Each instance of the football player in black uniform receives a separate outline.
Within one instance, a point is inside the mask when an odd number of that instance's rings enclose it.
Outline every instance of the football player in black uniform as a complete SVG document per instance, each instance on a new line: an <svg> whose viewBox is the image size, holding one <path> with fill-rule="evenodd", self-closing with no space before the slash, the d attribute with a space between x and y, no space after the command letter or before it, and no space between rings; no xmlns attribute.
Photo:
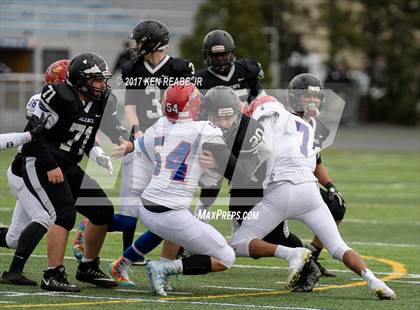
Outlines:
<svg viewBox="0 0 420 310"><path fill-rule="evenodd" d="M233 38L229 33L223 30L213 30L206 35L202 44L202 49L204 61L208 68L201 70L196 73L197 87L203 90L208 90L215 86L223 85L233 88L238 94L243 102L248 101L249 104L254 98L258 96L262 88L259 83L259 79L264 78L264 73L259 63L251 59L242 59L236 60L234 55L235 45Z"/></svg>
<svg viewBox="0 0 420 310"><path fill-rule="evenodd" d="M296 114L308 121L315 129L315 147L321 147L324 140L328 137L329 133L327 126L315 118L319 113L319 108L322 103L324 96L322 92L323 87L320 81L315 75L304 73L296 76L289 82L288 100L289 108ZM320 188L322 198L330 210L338 226L343 219L346 209L346 203L342 195L337 189L328 173L328 171L322 161L320 153L318 153L316 167L314 174L325 189ZM318 258L323 248L322 244L318 237L315 235L311 243L312 256L321 271L323 277L335 277L335 275L329 271L318 262Z"/></svg>
<svg viewBox="0 0 420 310"><path fill-rule="evenodd" d="M132 60L125 63L121 68L122 80L126 88L125 99L125 110L128 123L136 139L147 129L162 115L160 99L163 92L170 84L176 82L189 81L194 74L194 66L190 61L178 58L171 57L164 52L169 43L169 29L163 22L156 20L143 20L134 27L129 38L135 41L135 47L130 50L134 56ZM119 218L123 232L123 246L124 250L132 244L137 221L139 200L145 185L139 178L138 174L142 174L140 167L136 167L133 158L134 154L128 154L124 159L124 165L120 193L123 200L121 204ZM145 242L148 243L148 237L153 238L145 234Z"/></svg>
<svg viewBox="0 0 420 310"><path fill-rule="evenodd" d="M116 106L108 103L110 91L107 81L111 75L104 59L95 53L81 53L74 57L69 64L67 81L48 85L43 88L40 102L32 117L38 117L44 112L49 118L42 137L37 142L25 145L22 152L25 157L23 161L22 172L26 186L49 213L53 222L48 231L48 269L44 271L41 283L42 288L48 290L77 292L81 290L68 282L63 264L65 248L69 232L73 227L77 211L87 217L91 223L86 230L86 241L84 255L77 268L76 279L105 287L112 287L118 285L99 269L99 254L108 226L113 220L113 205L99 185L83 171L79 165L84 153L88 154L94 146L96 133L102 123L101 130L117 145L121 137L128 140L130 135L121 125L116 117ZM33 230L34 238L42 232ZM83 202L84 197L96 199ZM76 203L79 198L83 200Z"/></svg>

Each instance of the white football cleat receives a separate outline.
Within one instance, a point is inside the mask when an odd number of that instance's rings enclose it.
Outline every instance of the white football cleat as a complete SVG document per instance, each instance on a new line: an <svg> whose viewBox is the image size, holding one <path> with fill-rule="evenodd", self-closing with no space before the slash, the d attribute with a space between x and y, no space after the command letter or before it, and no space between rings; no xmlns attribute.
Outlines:
<svg viewBox="0 0 420 310"><path fill-rule="evenodd" d="M147 263L147 271L152 289L152 292L156 294L157 295L163 296L167 296L167 294L164 289L166 276L165 275L162 267L162 263L158 261L154 261L148 260Z"/></svg>
<svg viewBox="0 0 420 310"><path fill-rule="evenodd" d="M292 256L288 259L288 266L289 266L287 278L284 287L289 290L293 288L297 282L299 278L301 270L307 261L308 263L312 255L311 251L305 248L293 248L294 252Z"/></svg>
<svg viewBox="0 0 420 310"><path fill-rule="evenodd" d="M396 299L396 295L394 291L390 288L382 281L378 279L374 279L376 280L369 281L368 286L369 290L371 290L375 296L376 296L381 299Z"/></svg>

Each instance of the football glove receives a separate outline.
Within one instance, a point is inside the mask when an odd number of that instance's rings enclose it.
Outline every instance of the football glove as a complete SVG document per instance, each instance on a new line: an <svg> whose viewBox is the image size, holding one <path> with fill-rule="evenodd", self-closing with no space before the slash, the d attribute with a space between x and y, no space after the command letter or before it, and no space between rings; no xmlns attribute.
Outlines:
<svg viewBox="0 0 420 310"><path fill-rule="evenodd" d="M42 133L50 115L49 114L46 118L44 113L42 113L40 118L32 117L30 121L31 126L32 124L32 129L30 130L29 131L31 135L33 141Z"/></svg>
<svg viewBox="0 0 420 310"><path fill-rule="evenodd" d="M335 185L331 182L330 182L325 185L325 186L329 194L329 197L330 201L337 199L338 202L340 206L346 208L346 203L341 193L336 189Z"/></svg>
<svg viewBox="0 0 420 310"><path fill-rule="evenodd" d="M109 175L113 175L113 167L112 162L110 157L105 154L102 148L98 146L94 146L89 153L89 158L94 161L100 166L108 170Z"/></svg>

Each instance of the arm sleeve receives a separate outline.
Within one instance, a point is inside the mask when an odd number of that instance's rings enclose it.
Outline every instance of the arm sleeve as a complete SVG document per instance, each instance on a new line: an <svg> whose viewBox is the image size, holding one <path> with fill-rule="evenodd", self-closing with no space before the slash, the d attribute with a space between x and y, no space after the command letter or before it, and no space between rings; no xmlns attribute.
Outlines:
<svg viewBox="0 0 420 310"><path fill-rule="evenodd" d="M37 158L41 165L46 171L50 171L58 167L58 164L54 157L50 151L44 138L43 135L38 135L36 142L32 141L24 145L23 149L23 153L29 152L33 156ZM33 121L30 120L26 126L24 131L30 131L33 127ZM35 115L33 115L31 119L38 117Z"/></svg>
<svg viewBox="0 0 420 310"><path fill-rule="evenodd" d="M218 165L217 171L225 176L224 177L231 181L233 180L233 177L238 180L243 179L247 179L251 178L260 163L258 156L254 156L244 159L239 160L233 155L225 144L208 141L203 144L203 150L210 151L213 155Z"/></svg>
<svg viewBox="0 0 420 310"><path fill-rule="evenodd" d="M200 201L205 205L213 205L220 191L220 190L222 182L221 180L217 185L216 187L208 188L202 188L200 194Z"/></svg>
<svg viewBox="0 0 420 310"><path fill-rule="evenodd" d="M117 119L116 99L115 95L111 94L109 98L104 111L100 129L106 135L107 135L114 144L119 144L119 138L120 136L124 139L128 141L133 141L132 137L128 131L122 126L118 118Z"/></svg>
<svg viewBox="0 0 420 310"><path fill-rule="evenodd" d="M24 132L22 133L12 133L0 134L0 149L5 149L14 147L19 146L30 141L31 141L31 134L28 132Z"/></svg>

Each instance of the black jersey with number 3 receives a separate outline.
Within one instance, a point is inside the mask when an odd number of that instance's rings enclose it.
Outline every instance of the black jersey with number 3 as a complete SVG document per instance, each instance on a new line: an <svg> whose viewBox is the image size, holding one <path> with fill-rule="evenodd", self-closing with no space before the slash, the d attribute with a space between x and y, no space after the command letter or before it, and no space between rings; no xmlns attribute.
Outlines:
<svg viewBox="0 0 420 310"><path fill-rule="evenodd" d="M116 144L120 135L127 140L129 137L128 133L121 125L116 116L116 100L115 96L111 94L106 102L95 101L83 102L79 97L75 90L69 85L65 83L57 83L44 86L41 95L41 99L37 108L34 113L35 116L40 117L42 113L49 117L46 127L41 138L35 142L25 145L23 149L23 156L35 156L42 161L44 166L48 171L62 165L76 165L81 161L84 152L88 153L94 144L96 134L99 128Z"/></svg>
<svg viewBox="0 0 420 310"><path fill-rule="evenodd" d="M161 105L161 100L164 92L168 86L178 81L186 81L194 75L194 66L190 61L182 59L166 56L159 64L153 67L146 61L127 62L121 67L122 81L126 88L125 101L125 105L132 105L136 106L136 111L139 122L140 129L144 131L152 125L158 118L162 116Z"/></svg>

